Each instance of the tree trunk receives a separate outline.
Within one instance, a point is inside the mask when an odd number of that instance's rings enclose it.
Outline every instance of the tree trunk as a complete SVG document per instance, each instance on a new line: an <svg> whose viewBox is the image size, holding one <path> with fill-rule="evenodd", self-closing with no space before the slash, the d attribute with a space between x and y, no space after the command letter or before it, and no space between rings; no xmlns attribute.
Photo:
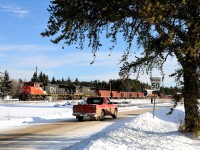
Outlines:
<svg viewBox="0 0 200 150"><path fill-rule="evenodd" d="M197 67L196 65L191 63L187 63L187 65L183 65L186 67L184 69L183 67L184 73L184 89L183 93L185 110L185 127L186 127L185 131L193 133L193 135L198 135L200 132L200 110L197 98L198 94L198 80Z"/></svg>

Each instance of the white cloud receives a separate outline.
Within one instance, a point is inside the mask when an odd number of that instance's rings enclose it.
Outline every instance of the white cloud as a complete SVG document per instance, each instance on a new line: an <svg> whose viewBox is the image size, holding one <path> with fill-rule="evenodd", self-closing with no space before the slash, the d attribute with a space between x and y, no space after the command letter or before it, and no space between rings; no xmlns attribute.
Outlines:
<svg viewBox="0 0 200 150"><path fill-rule="evenodd" d="M49 52L47 56L44 53L40 55L32 55L31 53L26 55L26 56L21 57L17 56L14 58L9 60L9 64L2 65L11 73L12 77L17 79L21 78L23 79L25 78L29 80L32 76L35 71L35 67L38 66L38 72L42 71L43 72L51 77L54 76L54 77L59 76L58 78L65 77L69 75L69 74L73 74L74 75L72 79L77 77L81 79L81 80L85 79L88 80L104 80L106 81L110 79L117 78L118 78L118 74L117 69L120 67L116 65L118 63L117 59L116 59L119 54L113 54L112 56L108 56L108 55L102 52L98 54L97 59L93 65L90 65L90 63L93 59L91 54L87 52L77 51L76 51L69 53L66 50L66 53L62 55L49 55ZM103 72L100 74L95 72L100 72L98 71ZM84 75L87 73L89 75ZM51 53L54 54L54 52Z"/></svg>
<svg viewBox="0 0 200 150"><path fill-rule="evenodd" d="M11 74L13 78L18 79L20 78L30 80L32 76L35 71L35 67L38 66L38 72L42 71L44 73L48 75L50 80L53 76L59 79L69 77L72 79L78 78L78 79L83 81L85 80L89 81L94 80L102 80L107 81L111 79L120 79L118 74L121 64L119 64L119 59L121 58L122 52L113 51L112 55L110 57L108 52L104 52L102 51L97 53L96 61L91 66L90 63L93 60L93 56L90 51L84 51L76 50L72 51L68 50L60 51L57 49L49 46L35 45L6 45L0 46L0 51L3 50L16 50L28 52L26 56L20 55L16 55L16 57L9 60L9 64L5 64L4 66ZM165 64L164 69L166 75L164 81L163 86L175 86L174 80L173 78L169 78L169 74L173 73L176 67L178 67L176 58L169 58ZM142 82L150 84L150 75L140 75L139 80ZM159 71L155 69L152 73L152 76L162 77ZM136 78L135 76L131 76L132 80ZM47 50L49 51L41 53L39 52ZM30 53L34 51L39 51L35 53ZM3 63L0 64L3 65Z"/></svg>
<svg viewBox="0 0 200 150"><path fill-rule="evenodd" d="M98 70L98 67L108 68L119 67L117 57L119 55L118 53L112 56L109 56L103 53L104 52L98 54L96 61L95 60L94 64L90 65L90 63L93 59L92 55L91 55L88 53L81 53L81 51L76 51L68 53L66 50L66 53L62 55L62 54L56 55L60 52L57 52L53 51L50 56L50 52L49 50L48 55L44 53L39 55L38 54L36 55L28 54L24 57L18 57L12 60L14 61L13 66L17 67L21 67L26 66L26 68L36 66L40 66L40 67L45 69L50 68L56 68L60 67L73 68L73 67L80 68L86 68L84 67L93 68L97 68ZM54 52L55 52L55 55L54 56Z"/></svg>
<svg viewBox="0 0 200 150"><path fill-rule="evenodd" d="M11 13L19 17L24 17L30 13L30 11L24 8L13 3L11 4L12 3L7 4L9 3L5 4L0 4L0 11L7 12Z"/></svg>

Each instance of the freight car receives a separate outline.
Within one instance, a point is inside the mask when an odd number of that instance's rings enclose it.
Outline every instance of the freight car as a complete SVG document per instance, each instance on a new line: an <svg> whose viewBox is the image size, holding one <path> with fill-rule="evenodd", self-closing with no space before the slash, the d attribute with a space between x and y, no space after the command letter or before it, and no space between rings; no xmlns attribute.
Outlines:
<svg viewBox="0 0 200 150"><path fill-rule="evenodd" d="M75 91L75 86L62 85L52 84L41 84L33 82L25 82L22 87L21 91L19 95L19 100L34 100L43 99L48 96L51 96L56 98L57 99L72 99Z"/></svg>
<svg viewBox="0 0 200 150"><path fill-rule="evenodd" d="M122 99L120 98L129 99L144 98L144 93L142 92L131 92L121 91L117 91L101 90L97 90L97 95L101 97L107 97L115 99Z"/></svg>
<svg viewBox="0 0 200 150"><path fill-rule="evenodd" d="M96 88L89 87L83 86L76 86L76 89L74 94L74 98L83 99L81 98L86 97L97 96L97 94L96 90L97 92Z"/></svg>

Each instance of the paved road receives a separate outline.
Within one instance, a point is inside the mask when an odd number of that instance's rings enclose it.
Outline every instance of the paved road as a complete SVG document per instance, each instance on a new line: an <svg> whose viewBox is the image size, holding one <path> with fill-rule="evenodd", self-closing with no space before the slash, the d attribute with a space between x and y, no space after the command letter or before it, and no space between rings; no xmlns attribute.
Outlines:
<svg viewBox="0 0 200 150"><path fill-rule="evenodd" d="M85 119L84 121L78 122L75 118L73 119L62 122L57 122L46 124L41 125L29 126L25 128L19 128L16 130L7 131L0 134L0 149L5 149L3 150L10 149L8 150L23 149L75 149L82 141L86 140L91 139L91 136L95 137L95 135L105 134L107 132L113 130L117 128L134 117L138 115L148 111L152 111L152 108L146 108L148 109L131 110L118 113L118 119L112 119L112 117L106 117L104 121L93 121Z"/></svg>

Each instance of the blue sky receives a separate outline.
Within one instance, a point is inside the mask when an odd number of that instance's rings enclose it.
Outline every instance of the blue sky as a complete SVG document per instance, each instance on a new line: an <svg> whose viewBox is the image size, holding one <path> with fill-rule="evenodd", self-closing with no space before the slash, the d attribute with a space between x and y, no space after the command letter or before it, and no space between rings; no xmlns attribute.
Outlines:
<svg viewBox="0 0 200 150"><path fill-rule="evenodd" d="M54 76L57 80L62 78L67 79L69 76L73 81L77 78L81 81L101 80L107 81L110 79L119 79L118 73L121 65L119 61L126 46L122 39L119 39L118 43L115 49L111 53L108 49L109 41L104 42L101 50L97 54L96 62L92 66L90 64L93 60L91 49L86 47L82 51L75 48L78 45L66 46L62 50L62 43L56 45L51 43L49 38L40 36L40 33L45 30L49 16L47 9L50 2L50 0L0 0L0 16L1 20L0 27L0 72L7 70L11 78L17 79L21 78L21 79L29 81L35 71L36 65L38 68L38 72L42 72L49 76L50 81ZM166 86L175 86L174 79L167 76L174 71L174 69L178 67L175 59L170 58L164 67L165 73L165 79L163 85ZM139 79L141 81L150 84L150 75L141 75ZM160 72L154 69L152 76L160 77ZM133 46L133 50L137 50L137 45ZM133 79L136 77L132 76L130 77Z"/></svg>

